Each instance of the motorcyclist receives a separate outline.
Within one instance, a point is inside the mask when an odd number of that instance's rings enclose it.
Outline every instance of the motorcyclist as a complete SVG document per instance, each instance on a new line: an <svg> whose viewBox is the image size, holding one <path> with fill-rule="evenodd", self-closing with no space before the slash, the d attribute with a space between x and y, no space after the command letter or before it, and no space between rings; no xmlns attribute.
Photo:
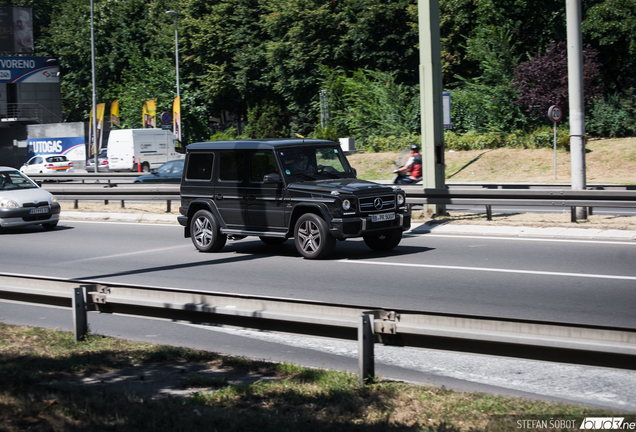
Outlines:
<svg viewBox="0 0 636 432"><path fill-rule="evenodd" d="M422 157L419 151L420 149L418 145L414 144L410 146L411 156L408 160L405 165L395 170L397 173L404 172L408 171L408 175L402 176L399 177L396 182L398 184L407 184L414 183L422 179Z"/></svg>

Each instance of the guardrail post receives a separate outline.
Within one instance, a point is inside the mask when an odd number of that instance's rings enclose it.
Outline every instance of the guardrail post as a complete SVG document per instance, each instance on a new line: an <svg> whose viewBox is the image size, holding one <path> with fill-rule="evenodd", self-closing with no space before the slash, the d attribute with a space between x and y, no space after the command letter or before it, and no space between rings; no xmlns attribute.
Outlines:
<svg viewBox="0 0 636 432"><path fill-rule="evenodd" d="M576 223L577 222L576 207L571 207L571 221L572 223Z"/></svg>
<svg viewBox="0 0 636 432"><path fill-rule="evenodd" d="M171 211L171 200L167 200L167 213L170 213Z"/></svg>
<svg viewBox="0 0 636 432"><path fill-rule="evenodd" d="M74 337L75 343L85 338L88 331L87 314L86 308L85 291L84 287L74 288L72 301L73 315L73 319Z"/></svg>
<svg viewBox="0 0 636 432"><path fill-rule="evenodd" d="M125 208L125 201L123 200L122 199L120 203L121 207L121 208Z"/></svg>
<svg viewBox="0 0 636 432"><path fill-rule="evenodd" d="M359 381L360 385L364 385L375 377L374 356L374 315L371 313L365 313L359 317L358 328L359 367Z"/></svg>
<svg viewBox="0 0 636 432"><path fill-rule="evenodd" d="M486 205L486 208L487 220L490 221L492 220L492 210L491 205Z"/></svg>
<svg viewBox="0 0 636 432"><path fill-rule="evenodd" d="M74 209L78 209L78 200L74 200Z"/></svg>

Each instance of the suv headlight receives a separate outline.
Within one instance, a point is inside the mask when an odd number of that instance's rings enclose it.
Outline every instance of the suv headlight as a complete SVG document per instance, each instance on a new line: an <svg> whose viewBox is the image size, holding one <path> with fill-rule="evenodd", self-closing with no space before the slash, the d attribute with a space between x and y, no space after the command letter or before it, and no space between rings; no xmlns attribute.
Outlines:
<svg viewBox="0 0 636 432"><path fill-rule="evenodd" d="M350 200L346 199L342 201L342 206L343 210L347 211L350 210L351 206L351 204Z"/></svg>
<svg viewBox="0 0 636 432"><path fill-rule="evenodd" d="M57 198L53 195L51 195L51 203L57 203Z"/></svg>
<svg viewBox="0 0 636 432"><path fill-rule="evenodd" d="M404 205L405 199L404 195L400 194L398 194L397 197L397 202L398 206Z"/></svg>
<svg viewBox="0 0 636 432"><path fill-rule="evenodd" d="M0 201L0 208L4 209L8 209L19 208L19 205L15 201L8 199L3 199L1 200Z"/></svg>

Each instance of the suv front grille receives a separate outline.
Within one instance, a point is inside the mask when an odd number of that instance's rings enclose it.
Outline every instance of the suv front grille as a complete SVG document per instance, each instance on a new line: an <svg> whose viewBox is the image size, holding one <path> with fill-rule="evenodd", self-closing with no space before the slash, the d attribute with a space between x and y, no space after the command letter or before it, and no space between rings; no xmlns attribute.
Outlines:
<svg viewBox="0 0 636 432"><path fill-rule="evenodd" d="M372 197L367 197L359 199L360 211L365 212L381 211L395 208L395 195L384 195L386 196Z"/></svg>

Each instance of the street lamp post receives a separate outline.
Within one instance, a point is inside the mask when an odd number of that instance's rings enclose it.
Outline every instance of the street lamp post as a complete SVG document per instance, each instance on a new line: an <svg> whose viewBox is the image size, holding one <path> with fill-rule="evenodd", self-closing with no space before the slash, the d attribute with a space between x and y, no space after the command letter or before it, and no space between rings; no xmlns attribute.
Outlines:
<svg viewBox="0 0 636 432"><path fill-rule="evenodd" d="M178 13L175 11L166 11L166 14L174 16L175 20L175 53L176 75L176 81L177 97L180 97L179 71L179 67L178 44Z"/></svg>
<svg viewBox="0 0 636 432"><path fill-rule="evenodd" d="M92 86L92 131L93 143L92 143L94 154L94 160L95 174L98 175L98 165L97 134L97 127L96 98L95 53L94 21L94 9L93 0L90 0L90 13L91 17L90 21L91 27L91 64Z"/></svg>

